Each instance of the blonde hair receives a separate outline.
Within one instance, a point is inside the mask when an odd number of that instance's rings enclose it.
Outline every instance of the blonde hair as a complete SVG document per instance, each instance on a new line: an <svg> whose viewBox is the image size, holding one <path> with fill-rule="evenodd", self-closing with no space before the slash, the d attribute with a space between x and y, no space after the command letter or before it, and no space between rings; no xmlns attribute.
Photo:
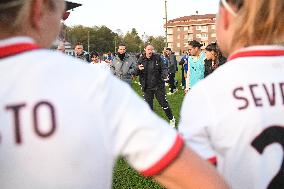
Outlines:
<svg viewBox="0 0 284 189"><path fill-rule="evenodd" d="M0 23L4 25L6 28L7 29L16 29L21 21L22 17L23 12L24 14L23 8L25 3L26 4L24 0L15 0L11 1L5 1L0 3L1 6L0 11Z"/></svg>
<svg viewBox="0 0 284 189"><path fill-rule="evenodd" d="M238 9L237 13L235 30L234 35L232 42L234 44L238 44L243 46L262 45L280 44L284 44L284 0L228 0L228 4L232 4Z"/></svg>
<svg viewBox="0 0 284 189"><path fill-rule="evenodd" d="M27 14L28 10L30 7L31 0L1 0L3 1L0 0L0 24L4 25L7 28L5 29L15 30L20 28L21 26L22 20L25 14ZM49 0L48 4L51 9L55 9L55 5L54 1L50 0Z"/></svg>

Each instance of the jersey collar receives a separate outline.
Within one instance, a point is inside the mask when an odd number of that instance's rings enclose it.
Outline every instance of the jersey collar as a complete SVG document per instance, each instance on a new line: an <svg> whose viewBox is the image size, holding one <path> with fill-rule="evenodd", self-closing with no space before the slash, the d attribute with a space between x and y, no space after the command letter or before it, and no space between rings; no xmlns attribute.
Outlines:
<svg viewBox="0 0 284 189"><path fill-rule="evenodd" d="M36 49L40 48L38 47L40 46L36 45L32 39L27 37L13 37L15 38L11 38L3 40L0 41L0 59L3 58L15 55L21 53L29 51Z"/></svg>
<svg viewBox="0 0 284 189"><path fill-rule="evenodd" d="M253 46L255 47L251 47L245 48L232 54L233 55L229 56L228 61L239 58L246 57L254 57L259 56L257 57L264 56L284 56L284 47L282 46Z"/></svg>

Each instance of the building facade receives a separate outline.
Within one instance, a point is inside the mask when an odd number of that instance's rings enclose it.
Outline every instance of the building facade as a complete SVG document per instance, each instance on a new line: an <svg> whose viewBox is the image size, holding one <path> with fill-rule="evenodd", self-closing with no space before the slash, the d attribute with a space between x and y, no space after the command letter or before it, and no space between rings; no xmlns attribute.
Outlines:
<svg viewBox="0 0 284 189"><path fill-rule="evenodd" d="M165 26L167 32L167 39L168 47L172 48L173 51L179 54L187 50L188 44L189 41L196 40L200 42L206 47L209 43L214 42L216 42L216 29L215 24L216 18L216 14L207 14L205 15L194 15L177 18L178 19L169 20Z"/></svg>

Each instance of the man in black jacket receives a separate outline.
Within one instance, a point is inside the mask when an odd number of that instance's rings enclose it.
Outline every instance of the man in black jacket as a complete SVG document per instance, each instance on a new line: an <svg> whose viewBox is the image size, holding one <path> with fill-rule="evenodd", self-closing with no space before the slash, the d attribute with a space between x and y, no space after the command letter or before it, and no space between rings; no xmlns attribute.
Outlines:
<svg viewBox="0 0 284 189"><path fill-rule="evenodd" d="M137 67L138 65L137 74L138 76L141 84L142 90L144 93L144 99L150 106L153 111L153 103L154 95L159 103L162 107L165 113L170 121L170 125L174 127L175 127L175 119L173 115L170 107L166 99L165 81L169 80L168 79L168 72L167 68L163 62L161 56L157 54L153 54L153 49L154 49L152 45L148 45L144 48L145 52L138 60Z"/></svg>

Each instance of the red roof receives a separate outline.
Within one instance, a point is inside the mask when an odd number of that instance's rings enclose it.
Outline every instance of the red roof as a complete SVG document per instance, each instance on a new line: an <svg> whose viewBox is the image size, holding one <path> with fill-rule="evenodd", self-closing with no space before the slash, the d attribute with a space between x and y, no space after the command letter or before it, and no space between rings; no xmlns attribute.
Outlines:
<svg viewBox="0 0 284 189"><path fill-rule="evenodd" d="M216 14L206 14L204 15L196 15L186 16L174 19L167 22L167 26L185 25L198 25L211 24L215 24Z"/></svg>

